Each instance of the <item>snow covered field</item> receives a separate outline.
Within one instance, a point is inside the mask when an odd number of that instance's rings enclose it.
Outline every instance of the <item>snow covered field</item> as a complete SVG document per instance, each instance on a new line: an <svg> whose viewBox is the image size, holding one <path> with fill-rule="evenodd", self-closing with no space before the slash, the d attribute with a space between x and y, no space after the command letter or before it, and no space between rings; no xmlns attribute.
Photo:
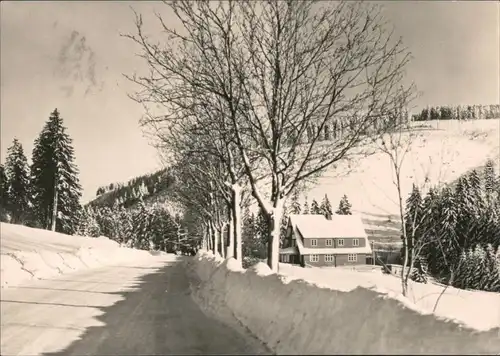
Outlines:
<svg viewBox="0 0 500 356"><path fill-rule="evenodd" d="M500 119L460 121L455 120L414 122L414 140L404 162L402 170L402 181L404 200L409 195L413 182L422 187L427 182L427 186L452 182L465 172L483 165L489 157L497 163L500 158ZM347 195L354 212L362 215L370 240L381 241L400 241L399 218L396 189L393 183L393 176L389 157L381 152L365 158L359 159L349 166L342 164L335 169L329 170L307 193L309 201L316 199L319 203L326 193L335 209L336 209L343 194Z"/></svg>
<svg viewBox="0 0 500 356"><path fill-rule="evenodd" d="M31 279L45 278L56 275L89 268L117 264L123 261L137 260L151 256L150 252L120 247L118 243L105 237L93 238L67 235L13 224L1 223L0 228L1 243L0 251L1 257L0 261L1 269L0 281L2 287L17 285Z"/></svg>
<svg viewBox="0 0 500 356"><path fill-rule="evenodd" d="M342 269L306 269L280 264L280 274L272 274L265 264L259 263L245 271L232 259L226 261L208 252L199 252L191 266L197 281L193 286L193 296L204 309L216 313L218 309L229 308L237 319L271 349L278 354L376 354L425 354L498 354L500 350L500 294L458 290L450 287L443 292L443 287L431 284L412 283L409 299L401 296L398 278L377 272L359 272ZM442 293L435 314L431 311Z"/></svg>

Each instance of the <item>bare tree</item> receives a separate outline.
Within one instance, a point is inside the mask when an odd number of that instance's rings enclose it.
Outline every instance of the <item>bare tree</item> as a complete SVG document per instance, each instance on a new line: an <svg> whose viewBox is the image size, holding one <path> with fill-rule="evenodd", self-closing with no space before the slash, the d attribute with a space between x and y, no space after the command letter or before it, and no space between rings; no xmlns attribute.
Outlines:
<svg viewBox="0 0 500 356"><path fill-rule="evenodd" d="M404 254L403 267L401 273L402 294L406 297L408 293L408 277L409 273L407 273L409 258L409 246L413 246L408 235L405 222L405 207L402 188L401 173L405 158L411 147L413 140L413 133L410 124L406 125L399 125L403 115L402 110L404 106L400 105L388 118L386 124L390 129L384 130L380 138L375 141L381 151L389 157L393 174L393 182L397 190L398 198L397 206L398 205L402 235Z"/></svg>
<svg viewBox="0 0 500 356"><path fill-rule="evenodd" d="M332 3L309 1L285 1L272 0L264 2L242 1L226 3L178 1L166 3L182 25L182 32L172 29L157 15L167 40L161 44L155 43L144 34L141 16L137 16L137 35L127 36L139 45L151 71L148 77L128 77L143 88L133 98L149 107L159 104L163 107L161 113L148 115L145 122L166 128L184 120L192 120L202 104L224 124L236 150L253 196L267 217L270 225L268 264L276 272L278 264L280 223L284 199L303 181L317 177L336 162L355 154L368 137L378 131L378 126L397 105L413 91L413 86L400 88L409 55L400 40L394 40L383 19L379 8L362 2L343 1ZM331 130L333 139L327 143L321 139ZM259 184L259 178L267 177L267 184Z"/></svg>
<svg viewBox="0 0 500 356"><path fill-rule="evenodd" d="M191 165L184 161L172 167L172 172L175 178L172 190L171 197L188 209L197 213L205 223L206 226L205 245L210 245L215 253L223 252L218 249L222 233L222 229L224 212L220 212L224 207L219 204L219 200L212 182L207 176L199 174L195 169L200 167L196 165Z"/></svg>
<svg viewBox="0 0 500 356"><path fill-rule="evenodd" d="M433 227L424 226L424 222L430 212L424 211L417 205L411 215L405 214L406 208L404 197L408 192L403 191L402 177L405 160L418 134L412 127L411 122L406 120L408 114L403 102L393 113L389 115L386 124L387 126L380 137L375 140L379 150L389 158L393 175L393 182L397 190L398 205L402 235L403 248L404 252L403 265L400 276L403 296L408 296L408 284L411 274L414 269L415 261L420 258L423 249L429 244L437 238L428 233ZM423 184L413 185L420 191L425 190L429 182L428 171ZM423 231L424 228L429 231ZM417 239L417 230L419 237Z"/></svg>
<svg viewBox="0 0 500 356"><path fill-rule="evenodd" d="M191 171L206 181L210 181L213 189L227 205L227 221L229 236L227 250L227 257L235 257L241 261L242 257L241 230L241 208L248 204L248 195L241 190L240 184L244 184L244 172L237 158L238 151L234 149L234 142L231 138L230 133L227 129L223 117L217 112L211 112L205 103L191 109L196 114L189 120L182 120L170 126L167 135L161 135L160 144L168 144L167 148L170 153L170 161L175 161L181 166L190 167Z"/></svg>

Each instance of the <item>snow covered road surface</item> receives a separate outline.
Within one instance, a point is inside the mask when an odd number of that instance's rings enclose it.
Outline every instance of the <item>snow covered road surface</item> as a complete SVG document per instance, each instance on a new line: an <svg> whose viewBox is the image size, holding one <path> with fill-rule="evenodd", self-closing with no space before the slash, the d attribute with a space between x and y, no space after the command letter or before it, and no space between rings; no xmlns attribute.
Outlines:
<svg viewBox="0 0 500 356"><path fill-rule="evenodd" d="M259 354L270 353L257 340L240 330L236 330L202 312L191 298L189 284L181 258L173 262L171 256L152 256L137 262L97 268L27 283L1 291L1 355L119 355L170 354Z"/></svg>

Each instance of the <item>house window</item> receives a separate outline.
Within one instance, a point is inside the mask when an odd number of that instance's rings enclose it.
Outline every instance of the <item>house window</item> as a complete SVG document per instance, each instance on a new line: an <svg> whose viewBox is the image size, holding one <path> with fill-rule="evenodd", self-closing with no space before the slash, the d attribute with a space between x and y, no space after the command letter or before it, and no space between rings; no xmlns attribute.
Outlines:
<svg viewBox="0 0 500 356"><path fill-rule="evenodd" d="M295 247L296 245L296 240L294 239L292 239L291 243L291 247Z"/></svg>
<svg viewBox="0 0 500 356"><path fill-rule="evenodd" d="M344 246L344 239L338 239L338 246Z"/></svg>
<svg viewBox="0 0 500 356"><path fill-rule="evenodd" d="M282 255L282 262L287 263L291 262L290 261L289 255Z"/></svg>
<svg viewBox="0 0 500 356"><path fill-rule="evenodd" d="M310 262L319 262L319 255L310 255Z"/></svg>
<svg viewBox="0 0 500 356"><path fill-rule="evenodd" d="M317 246L318 244L318 243L317 239L311 239L311 246Z"/></svg>
<svg viewBox="0 0 500 356"><path fill-rule="evenodd" d="M326 239L326 241L325 245L328 246L333 246L333 240L331 239Z"/></svg>
<svg viewBox="0 0 500 356"><path fill-rule="evenodd" d="M348 262L357 262L357 254L348 254Z"/></svg>
<svg viewBox="0 0 500 356"><path fill-rule="evenodd" d="M359 245L359 239L353 239L353 245L354 247L358 247Z"/></svg>
<svg viewBox="0 0 500 356"><path fill-rule="evenodd" d="M334 262L334 255L325 255L325 262Z"/></svg>

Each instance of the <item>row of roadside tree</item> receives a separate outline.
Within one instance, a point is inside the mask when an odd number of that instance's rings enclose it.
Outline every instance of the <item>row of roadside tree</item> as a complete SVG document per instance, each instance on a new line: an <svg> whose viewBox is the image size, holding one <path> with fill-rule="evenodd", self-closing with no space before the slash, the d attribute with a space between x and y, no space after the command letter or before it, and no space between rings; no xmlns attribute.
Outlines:
<svg viewBox="0 0 500 356"><path fill-rule="evenodd" d="M178 1L165 4L180 22L182 28L174 29L171 21L158 20L165 38L148 38L141 15L136 14L137 32L126 36L137 45L150 70L144 75L127 77L140 88L132 97L148 110L141 124L155 136L158 147L175 172L173 187L174 197L192 218L193 227L203 239L203 245L215 252L227 251L227 256L242 261L242 208L257 207L265 217L268 234L267 262L272 270L277 270L284 202L337 163L354 155L368 154L369 142L399 125L408 104L415 92L413 85L401 86L410 55L400 40L392 38L383 21L381 9L377 5L352 1L329 2L272 0L268 2L241 1L225 3ZM342 135L331 134L336 140L320 140L327 126L336 128ZM223 238L226 228L230 238Z"/></svg>

